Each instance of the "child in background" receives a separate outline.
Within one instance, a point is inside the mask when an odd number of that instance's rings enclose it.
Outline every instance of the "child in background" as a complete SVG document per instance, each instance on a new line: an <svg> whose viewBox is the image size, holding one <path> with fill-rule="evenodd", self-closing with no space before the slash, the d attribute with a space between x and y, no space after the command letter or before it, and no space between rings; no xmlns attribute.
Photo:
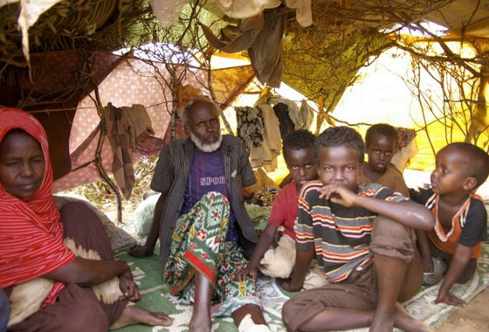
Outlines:
<svg viewBox="0 0 489 332"><path fill-rule="evenodd" d="M436 167L431 176L431 189L416 192L412 192L413 199L431 209L436 222L434 230L426 233L422 232L418 233L419 242L423 259L423 265L426 273L433 272L433 261L432 257L440 259L449 265L438 293L436 303L446 303L452 305L459 305L464 301L449 292L455 283L464 283L471 279L475 271L481 248L481 242L487 239L487 213L483 203L474 193L479 186L485 182L489 173L489 155L477 146L466 143L451 143L438 152L436 156Z"/></svg>
<svg viewBox="0 0 489 332"><path fill-rule="evenodd" d="M412 277L412 268L416 245L406 228L433 229L434 220L429 210L386 187L376 184L361 185L364 144L360 135L353 129L346 127L333 127L325 130L317 139L319 159L318 173L320 181L314 181L304 185L299 198L299 211L295 229L297 238L297 258L290 282L281 286L290 291L300 290L312 258L316 255L330 284L300 293L287 302L283 308L283 318L289 332L304 331L321 331L350 329L370 326L370 331L378 332L391 331L395 326L407 331L426 331L425 326L408 315L397 301L402 301L414 295L420 284L420 278ZM419 284L412 284L417 279Z"/></svg>
<svg viewBox="0 0 489 332"><path fill-rule="evenodd" d="M315 136L307 130L299 130L288 134L284 142L283 152L286 163L292 177L292 181L282 188L273 202L269 222L262 234L250 261L245 269L241 273L241 275L246 274L256 275L258 269L266 275L277 278L288 278L295 263L295 237L294 227L297 215L297 203L300 189L306 182L317 179L317 157L315 145ZM278 234L282 226L284 231L278 242L278 246L274 249L272 245Z"/></svg>
<svg viewBox="0 0 489 332"><path fill-rule="evenodd" d="M375 124L368 129L366 133L366 149L368 156L368 161L364 164L362 168L365 179L365 183L378 183L390 188L394 191L402 194L407 197L409 196L409 191L404 181L402 173L391 162L392 158L397 151L399 139L397 130L393 127L387 124Z"/></svg>

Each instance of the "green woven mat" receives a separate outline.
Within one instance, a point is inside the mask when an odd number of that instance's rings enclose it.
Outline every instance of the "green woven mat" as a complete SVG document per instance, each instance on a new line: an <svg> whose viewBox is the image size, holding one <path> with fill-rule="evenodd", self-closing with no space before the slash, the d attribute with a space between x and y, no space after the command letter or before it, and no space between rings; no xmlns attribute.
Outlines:
<svg viewBox="0 0 489 332"><path fill-rule="evenodd" d="M145 296L137 305L154 311L163 311L170 314L175 320L173 325L167 328L159 327L133 326L117 330L119 332L148 332L152 331L179 332L188 332L188 325L191 315L191 307L179 304L179 300L170 295L166 286L162 284L158 257L154 256L149 258L137 259L129 256L124 252L116 256L120 259L128 261L135 275L136 280ZM434 305L439 285L436 285L420 292L416 297L405 303L407 310L416 318L425 321L428 325L435 327L445 320L454 307L446 305ZM281 313L282 304L289 298L275 284L272 279L260 279L257 286L262 299L262 303L265 310L265 317L270 327L273 332L286 331L282 324ZM454 293L466 301L470 300L489 285L489 244L484 244L480 260L478 272L471 281L464 285L459 285L454 288ZM231 319L215 318L213 325L214 331L221 332L232 332L237 331ZM367 331L367 328L355 331Z"/></svg>

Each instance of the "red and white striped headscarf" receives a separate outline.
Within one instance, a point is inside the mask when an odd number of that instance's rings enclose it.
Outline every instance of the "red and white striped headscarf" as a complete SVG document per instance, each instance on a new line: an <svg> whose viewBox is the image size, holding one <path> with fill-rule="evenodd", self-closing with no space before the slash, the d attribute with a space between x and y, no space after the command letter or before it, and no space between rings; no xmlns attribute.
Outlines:
<svg viewBox="0 0 489 332"><path fill-rule="evenodd" d="M0 108L0 144L8 132L14 129L22 129L39 142L41 146L45 162L45 173L41 186L29 201L24 201L7 193L0 182L0 288L10 287L44 275L72 261L75 257L71 251L63 245L63 229L60 219L60 215L52 195L53 172L49 156L47 136L41 124L33 117L22 110L11 108ZM44 303L53 303L64 286L61 282L56 282Z"/></svg>

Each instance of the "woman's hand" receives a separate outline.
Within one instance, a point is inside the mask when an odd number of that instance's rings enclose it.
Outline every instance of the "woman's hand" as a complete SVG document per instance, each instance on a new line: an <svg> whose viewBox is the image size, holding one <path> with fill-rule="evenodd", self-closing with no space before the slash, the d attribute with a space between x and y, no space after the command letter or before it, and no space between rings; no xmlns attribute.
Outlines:
<svg viewBox="0 0 489 332"><path fill-rule="evenodd" d="M137 286L133 278L133 276L130 270L119 276L119 286L126 299L132 302L136 302L140 300L142 296L141 295Z"/></svg>

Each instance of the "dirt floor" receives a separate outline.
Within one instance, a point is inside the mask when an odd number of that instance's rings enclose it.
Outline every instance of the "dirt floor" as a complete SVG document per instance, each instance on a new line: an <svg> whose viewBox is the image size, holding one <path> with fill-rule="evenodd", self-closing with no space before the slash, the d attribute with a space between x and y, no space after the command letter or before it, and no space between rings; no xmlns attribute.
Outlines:
<svg viewBox="0 0 489 332"><path fill-rule="evenodd" d="M455 311L449 318L440 328L436 329L436 332L472 332L489 331L489 289L487 289L480 294L467 305L455 310Z"/></svg>

